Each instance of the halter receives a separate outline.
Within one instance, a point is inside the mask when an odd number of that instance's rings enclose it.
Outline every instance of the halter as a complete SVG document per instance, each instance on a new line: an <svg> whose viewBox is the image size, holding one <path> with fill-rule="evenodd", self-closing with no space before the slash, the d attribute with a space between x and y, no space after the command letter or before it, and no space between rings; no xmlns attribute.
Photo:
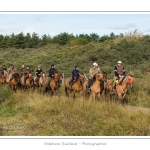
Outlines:
<svg viewBox="0 0 150 150"><path fill-rule="evenodd" d="M129 75L128 79L128 83L131 85L129 86L133 86L134 82L131 81L131 77Z"/></svg>

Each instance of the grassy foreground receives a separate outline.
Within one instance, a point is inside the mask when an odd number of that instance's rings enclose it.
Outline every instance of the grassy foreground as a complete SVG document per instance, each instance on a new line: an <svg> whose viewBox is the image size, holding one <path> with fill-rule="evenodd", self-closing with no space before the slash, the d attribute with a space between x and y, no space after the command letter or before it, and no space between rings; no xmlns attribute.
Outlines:
<svg viewBox="0 0 150 150"><path fill-rule="evenodd" d="M53 97L48 97L41 95L36 92L28 94L29 93L24 93L24 94L19 91L15 94L10 91L8 87L1 87L0 112L0 135L10 135L37 136L118 136L146 136L150 135L150 112L146 113L142 111L132 111L123 107L119 104L115 102L111 102L107 103L103 101L102 103L97 101L93 102L84 101L81 97L74 101L70 99L70 100L66 99L63 95L61 98Z"/></svg>

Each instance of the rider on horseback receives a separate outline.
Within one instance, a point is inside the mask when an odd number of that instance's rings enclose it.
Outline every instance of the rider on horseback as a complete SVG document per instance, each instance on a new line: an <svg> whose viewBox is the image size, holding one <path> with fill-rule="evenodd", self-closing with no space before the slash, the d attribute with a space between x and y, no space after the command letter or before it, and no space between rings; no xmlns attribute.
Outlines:
<svg viewBox="0 0 150 150"><path fill-rule="evenodd" d="M124 67L125 66L123 66L121 61L118 61L116 66L114 68L114 76L113 89L113 93L116 89L116 83L117 83L119 79L123 78L125 75L126 71Z"/></svg>
<svg viewBox="0 0 150 150"><path fill-rule="evenodd" d="M42 72L42 70L40 66L39 65L36 71L36 76L37 76L35 80L38 86L39 84L40 75Z"/></svg>
<svg viewBox="0 0 150 150"><path fill-rule="evenodd" d="M25 72L25 68L24 64L23 64L20 69L20 71L19 71L22 76Z"/></svg>
<svg viewBox="0 0 150 150"><path fill-rule="evenodd" d="M79 65L76 65L74 70L72 72L72 77L69 83L70 85L70 89L72 89L72 86L75 80L76 81L78 79L80 71L79 70Z"/></svg>
<svg viewBox="0 0 150 150"><path fill-rule="evenodd" d="M7 71L7 67L6 69L5 65L3 65L2 69L2 73L4 76L4 71Z"/></svg>
<svg viewBox="0 0 150 150"><path fill-rule="evenodd" d="M93 76L100 71L100 68L99 68L97 63L94 62L93 65L92 69L91 67L89 72L90 76L88 82L86 86L87 89L91 89L90 88L93 82Z"/></svg>
<svg viewBox="0 0 150 150"><path fill-rule="evenodd" d="M57 72L57 69L56 69L54 64L52 64L50 70L49 68L49 73L48 77L49 77L47 81L46 82L47 87L48 86L54 76L54 73Z"/></svg>
<svg viewBox="0 0 150 150"><path fill-rule="evenodd" d="M10 81L11 81L13 77L13 75L16 71L16 70L13 64L11 64L9 69L8 70L8 74L11 75L9 82Z"/></svg>
<svg viewBox="0 0 150 150"><path fill-rule="evenodd" d="M29 66L27 66L24 71L25 79L24 78L24 83L25 85L27 78L28 80L28 74L32 71Z"/></svg>

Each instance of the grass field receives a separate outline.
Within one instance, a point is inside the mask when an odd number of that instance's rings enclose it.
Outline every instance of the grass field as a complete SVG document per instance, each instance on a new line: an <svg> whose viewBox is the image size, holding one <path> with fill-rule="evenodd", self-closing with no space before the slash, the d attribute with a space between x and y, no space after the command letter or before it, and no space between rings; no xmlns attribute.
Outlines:
<svg viewBox="0 0 150 150"><path fill-rule="evenodd" d="M78 93L75 100L71 99L67 99L64 94L64 86L61 87L61 98L55 97L40 95L38 91L28 94L28 92L22 93L19 90L15 95L8 87L0 85L0 95L1 99L0 104L0 134L5 136L8 135L38 136L124 136L146 136L150 135L150 118L149 87L149 78L144 79L140 79L140 82L135 82L135 85L133 89L129 89L131 94L126 97L126 102L125 107L122 107L119 101L115 99L111 102L105 102L103 94L100 101L95 101L91 102L83 100ZM139 81L137 78L136 81Z"/></svg>

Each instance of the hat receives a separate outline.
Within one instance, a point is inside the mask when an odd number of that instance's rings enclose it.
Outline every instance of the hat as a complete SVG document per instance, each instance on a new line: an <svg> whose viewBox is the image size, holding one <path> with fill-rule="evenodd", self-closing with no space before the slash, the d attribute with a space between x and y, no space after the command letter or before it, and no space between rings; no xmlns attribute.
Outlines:
<svg viewBox="0 0 150 150"><path fill-rule="evenodd" d="M123 62L119 61L116 63L120 64Z"/></svg>
<svg viewBox="0 0 150 150"><path fill-rule="evenodd" d="M54 68L54 64L52 64L51 67L53 66Z"/></svg>
<svg viewBox="0 0 150 150"><path fill-rule="evenodd" d="M94 66L98 66L98 64L94 62L93 65Z"/></svg>
<svg viewBox="0 0 150 150"><path fill-rule="evenodd" d="M14 66L12 63L11 66Z"/></svg>
<svg viewBox="0 0 150 150"><path fill-rule="evenodd" d="M79 65L76 65L75 68L79 68Z"/></svg>

